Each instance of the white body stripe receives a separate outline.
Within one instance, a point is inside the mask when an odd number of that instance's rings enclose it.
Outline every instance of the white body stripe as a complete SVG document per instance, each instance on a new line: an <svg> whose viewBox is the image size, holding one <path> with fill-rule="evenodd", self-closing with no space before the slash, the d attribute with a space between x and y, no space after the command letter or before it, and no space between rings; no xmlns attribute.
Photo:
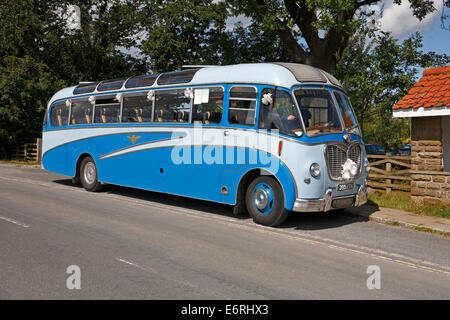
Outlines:
<svg viewBox="0 0 450 320"><path fill-rule="evenodd" d="M174 139L162 139L145 143L137 143L134 147L131 141L127 148L119 148L101 156L100 159L105 159L133 152L150 149L168 147L198 145L223 146L253 149L268 153L283 162L292 174L295 180L297 189L300 188L299 178L309 171L309 167L312 163L307 163L303 160L301 155L312 154L323 154L323 144L312 145L310 144L306 145L287 138L282 138L275 134L269 134L264 131L248 130L228 128L186 127L146 126L124 127L119 127L103 127L76 129L68 129L49 131L43 131L43 154L56 147L79 140L91 138L106 135L122 134L131 135L140 133L163 132L173 132ZM322 168L327 168L322 159L314 159L320 164ZM282 150L281 155L278 155L279 141L282 141ZM201 130L201 135L194 130Z"/></svg>

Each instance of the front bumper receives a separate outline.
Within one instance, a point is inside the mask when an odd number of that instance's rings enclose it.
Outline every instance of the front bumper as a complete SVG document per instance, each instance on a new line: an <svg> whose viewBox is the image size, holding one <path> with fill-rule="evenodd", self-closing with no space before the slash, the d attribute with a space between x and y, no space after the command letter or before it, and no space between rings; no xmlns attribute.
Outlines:
<svg viewBox="0 0 450 320"><path fill-rule="evenodd" d="M309 199L296 199L293 207L293 211L298 212L324 212L336 209L361 206L367 202L367 191L365 187L361 185L358 190L358 194L349 195L347 196L333 197L333 193L332 189L328 189L325 194L324 198L311 200Z"/></svg>

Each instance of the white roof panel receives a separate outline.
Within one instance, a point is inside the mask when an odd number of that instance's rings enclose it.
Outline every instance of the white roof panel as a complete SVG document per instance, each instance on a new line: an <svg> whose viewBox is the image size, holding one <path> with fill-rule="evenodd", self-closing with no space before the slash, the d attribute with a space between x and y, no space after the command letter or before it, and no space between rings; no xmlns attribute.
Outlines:
<svg viewBox="0 0 450 320"><path fill-rule="evenodd" d="M200 68L194 75L191 81L187 83L180 83L175 86L211 84L224 83L231 83L266 84L290 88L295 85L306 83L331 84L341 86L338 80L327 73L321 70L307 65L290 63L254 63L250 64L241 64L222 66L208 66ZM51 99L49 105L56 100L64 98L81 96L83 95L73 95L74 87L65 88L57 92ZM146 87L138 87L139 89L165 87L175 85L158 85L156 81L152 86ZM97 89L90 94L98 94ZM138 88L128 88L128 90L133 89L138 89ZM114 90L111 92L116 92L121 90Z"/></svg>

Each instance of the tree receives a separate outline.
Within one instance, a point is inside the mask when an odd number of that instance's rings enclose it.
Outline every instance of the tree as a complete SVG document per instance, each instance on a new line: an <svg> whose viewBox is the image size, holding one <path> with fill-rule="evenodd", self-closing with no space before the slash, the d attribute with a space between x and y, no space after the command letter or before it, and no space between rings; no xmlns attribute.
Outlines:
<svg viewBox="0 0 450 320"><path fill-rule="evenodd" d="M367 31L358 34L351 39L336 70L336 75L342 82L351 100L358 118L366 142L378 143L388 147L395 147L410 136L408 119L392 119L392 106L406 94L416 81L419 68L426 68L448 64L450 60L447 55L439 55L432 52L425 53L421 51L422 45L422 36L417 33L400 43L388 33L382 32L367 43Z"/></svg>
<svg viewBox="0 0 450 320"><path fill-rule="evenodd" d="M131 56L124 48L128 48L135 44L134 34L136 27L136 8L132 0L90 0L80 1L56 0L3 0L0 5L0 149L4 150L15 143L21 143L39 136L40 128L47 103L51 96L61 88L77 84L80 80L98 80L121 77L147 71L146 63ZM73 29L68 27L67 12L69 4L78 6L81 14L81 27Z"/></svg>
<svg viewBox="0 0 450 320"><path fill-rule="evenodd" d="M211 55L217 64L226 65L241 63L254 63L261 62L290 61L289 57L285 54L280 41L276 35L269 31L264 31L262 26L254 23L245 28L240 21L234 28L225 32L218 37L218 41L209 45L210 50L217 55Z"/></svg>
<svg viewBox="0 0 450 320"><path fill-rule="evenodd" d="M37 62L32 57L28 56L22 58L11 56L2 59L0 67L0 140L4 154L7 145L26 140L40 135L43 116L48 99L49 93L53 92L55 87L61 87L62 81L55 78L46 64Z"/></svg>
<svg viewBox="0 0 450 320"><path fill-rule="evenodd" d="M251 18L255 23L262 24L266 30L277 34L287 55L294 62L303 63L321 68L326 71L333 72L337 64L342 58L344 50L347 46L350 38L361 26L373 17L375 13L369 6L380 3L380 0L252 0L245 1L236 0L227 0L228 5L237 15L242 13ZM435 10L432 0L409 0L411 10L420 21L429 13ZM397 4L401 4L402 0L393 0Z"/></svg>
<svg viewBox="0 0 450 320"><path fill-rule="evenodd" d="M217 63L218 53L211 50L210 46L218 42L225 29L225 21L227 17L227 11L224 3L211 0L192 0L178 1L148 0L143 2L142 9L140 13L141 33L145 36L140 47L143 53L149 57L151 67L154 72L168 71L180 68L183 64L202 64Z"/></svg>

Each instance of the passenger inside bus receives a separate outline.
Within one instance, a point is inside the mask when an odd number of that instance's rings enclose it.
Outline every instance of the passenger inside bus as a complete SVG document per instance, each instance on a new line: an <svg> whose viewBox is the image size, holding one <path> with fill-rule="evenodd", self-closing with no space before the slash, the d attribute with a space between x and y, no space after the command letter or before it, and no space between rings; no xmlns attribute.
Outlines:
<svg viewBox="0 0 450 320"><path fill-rule="evenodd" d="M294 104L289 94L284 91L279 90L274 94L276 95L274 101L267 104L261 104L261 111L260 128L264 128L269 130L278 129L280 132L290 134L301 131L300 120ZM274 90L270 89L270 95Z"/></svg>

